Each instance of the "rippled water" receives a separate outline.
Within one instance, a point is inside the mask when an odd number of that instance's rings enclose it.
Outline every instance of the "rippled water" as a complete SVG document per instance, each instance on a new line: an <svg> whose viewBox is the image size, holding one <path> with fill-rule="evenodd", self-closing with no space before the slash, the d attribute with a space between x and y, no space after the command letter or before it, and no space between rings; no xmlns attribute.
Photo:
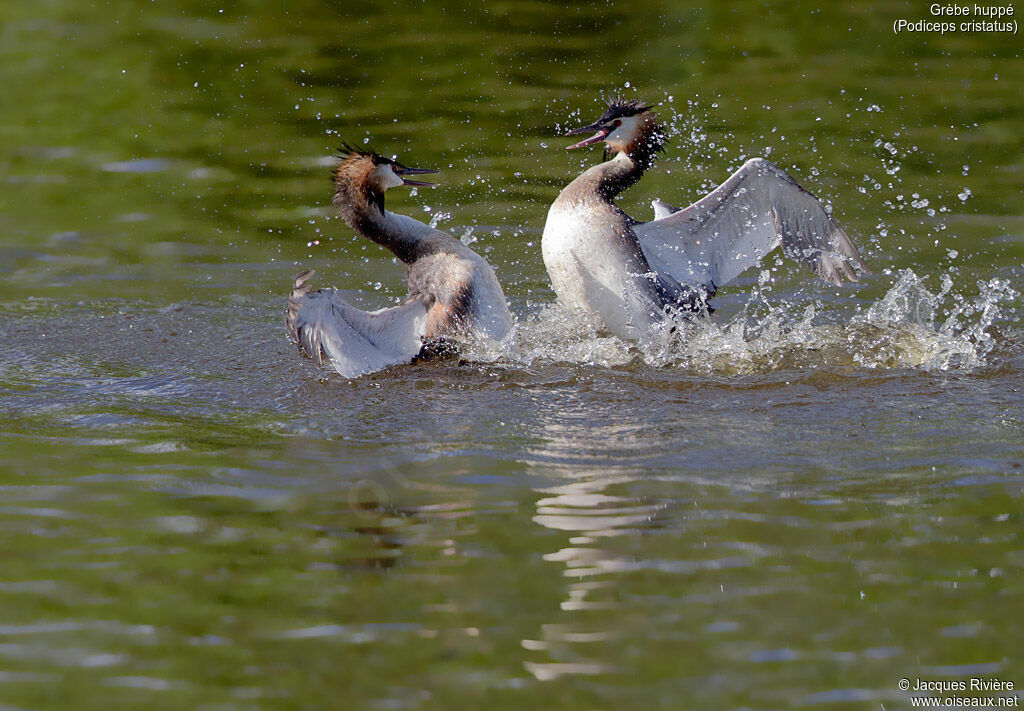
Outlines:
<svg viewBox="0 0 1024 711"><path fill-rule="evenodd" d="M922 19L928 9L882 2L850 8L666 3L351 5L304 0L277 7L254 1L235 3L7 4L0 11L5 101L0 123L0 515L0 709L217 708L909 708L899 679L1001 678L1024 686L1020 647L1024 336L1020 323L1024 272L1022 43L1015 36L893 36L893 19ZM669 151L621 204L642 219L653 196L685 204L753 155L768 155L828 202L864 252L874 275L843 289L816 284L803 270L773 258L716 299L716 315L647 350L612 338L555 307L538 248L545 212L560 188L599 155L564 151L563 130L594 119L608 90L649 98L673 129ZM283 301L294 273L309 267L364 308L378 308L403 295L401 269L330 215L327 177L335 144L366 139L380 151L441 170L438 189L389 197L390 207L458 234L495 264L519 323L512 343L346 381L303 360L284 334Z"/></svg>

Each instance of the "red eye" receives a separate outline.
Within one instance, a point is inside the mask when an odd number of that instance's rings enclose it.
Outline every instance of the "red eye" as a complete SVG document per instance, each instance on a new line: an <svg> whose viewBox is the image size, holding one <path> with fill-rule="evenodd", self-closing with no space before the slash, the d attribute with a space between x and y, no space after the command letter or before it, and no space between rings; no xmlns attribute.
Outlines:
<svg viewBox="0 0 1024 711"><path fill-rule="evenodd" d="M613 123L613 127L617 127L621 126L622 123L621 120L616 119Z"/></svg>

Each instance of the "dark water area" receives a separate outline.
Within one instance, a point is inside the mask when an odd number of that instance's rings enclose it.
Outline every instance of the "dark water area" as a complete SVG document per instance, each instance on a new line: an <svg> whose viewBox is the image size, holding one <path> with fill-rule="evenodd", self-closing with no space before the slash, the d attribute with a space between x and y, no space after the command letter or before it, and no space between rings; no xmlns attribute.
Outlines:
<svg viewBox="0 0 1024 711"><path fill-rule="evenodd" d="M1024 680L1020 651L1024 513L1024 211L1024 39L998 32L892 33L895 19L929 19L928 4L880 2L852 7L762 4L336 3L70 3L58 1L0 7L4 88L0 121L0 647L0 710L149 709L911 708L899 681ZM595 119L608 91L650 100L670 127L669 150L619 204L645 220L654 195L679 205L696 199L751 156L767 155L830 204L874 272L850 287L828 287L775 256L719 295L716 314L661 350L647 352L574 320L555 305L539 251L545 213L560 189L599 155L565 151L565 130ZM331 214L328 177L342 140L440 170L437 189L388 193L389 208L457 234L495 266L518 322L512 342L347 381L301 357L283 329L284 302L294 274L309 267L363 308L380 308L405 295L401 268Z"/></svg>

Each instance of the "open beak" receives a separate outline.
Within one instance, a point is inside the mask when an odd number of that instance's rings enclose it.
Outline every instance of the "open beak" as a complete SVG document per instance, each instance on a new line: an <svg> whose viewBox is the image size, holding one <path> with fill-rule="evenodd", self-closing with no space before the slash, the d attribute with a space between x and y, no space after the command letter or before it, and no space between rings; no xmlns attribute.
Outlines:
<svg viewBox="0 0 1024 711"><path fill-rule="evenodd" d="M575 144L567 147L567 150L570 150L587 146L602 141L612 132L611 128L596 123L590 125L578 128L568 131L566 135L573 135L595 131L594 135Z"/></svg>
<svg viewBox="0 0 1024 711"><path fill-rule="evenodd" d="M433 174L440 172L434 169L418 168L413 168L401 166L395 169L395 173L403 180L403 184L407 186L418 186L433 187L437 184L424 181L408 179L404 176L408 175Z"/></svg>

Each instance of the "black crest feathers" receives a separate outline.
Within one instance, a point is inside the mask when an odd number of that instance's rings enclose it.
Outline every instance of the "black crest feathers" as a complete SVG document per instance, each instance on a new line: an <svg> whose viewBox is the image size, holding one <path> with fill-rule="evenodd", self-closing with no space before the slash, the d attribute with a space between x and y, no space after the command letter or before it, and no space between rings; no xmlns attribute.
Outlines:
<svg viewBox="0 0 1024 711"><path fill-rule="evenodd" d="M370 158L375 165L387 163L392 163L392 161L379 155L372 148L360 148L347 142L342 142L338 148L339 155L343 160L355 156Z"/></svg>
<svg viewBox="0 0 1024 711"><path fill-rule="evenodd" d="M641 99L626 99L620 96L614 95L605 99L605 103L608 108L600 118L598 123L602 123L613 119L634 116L651 110L652 106L645 104Z"/></svg>

